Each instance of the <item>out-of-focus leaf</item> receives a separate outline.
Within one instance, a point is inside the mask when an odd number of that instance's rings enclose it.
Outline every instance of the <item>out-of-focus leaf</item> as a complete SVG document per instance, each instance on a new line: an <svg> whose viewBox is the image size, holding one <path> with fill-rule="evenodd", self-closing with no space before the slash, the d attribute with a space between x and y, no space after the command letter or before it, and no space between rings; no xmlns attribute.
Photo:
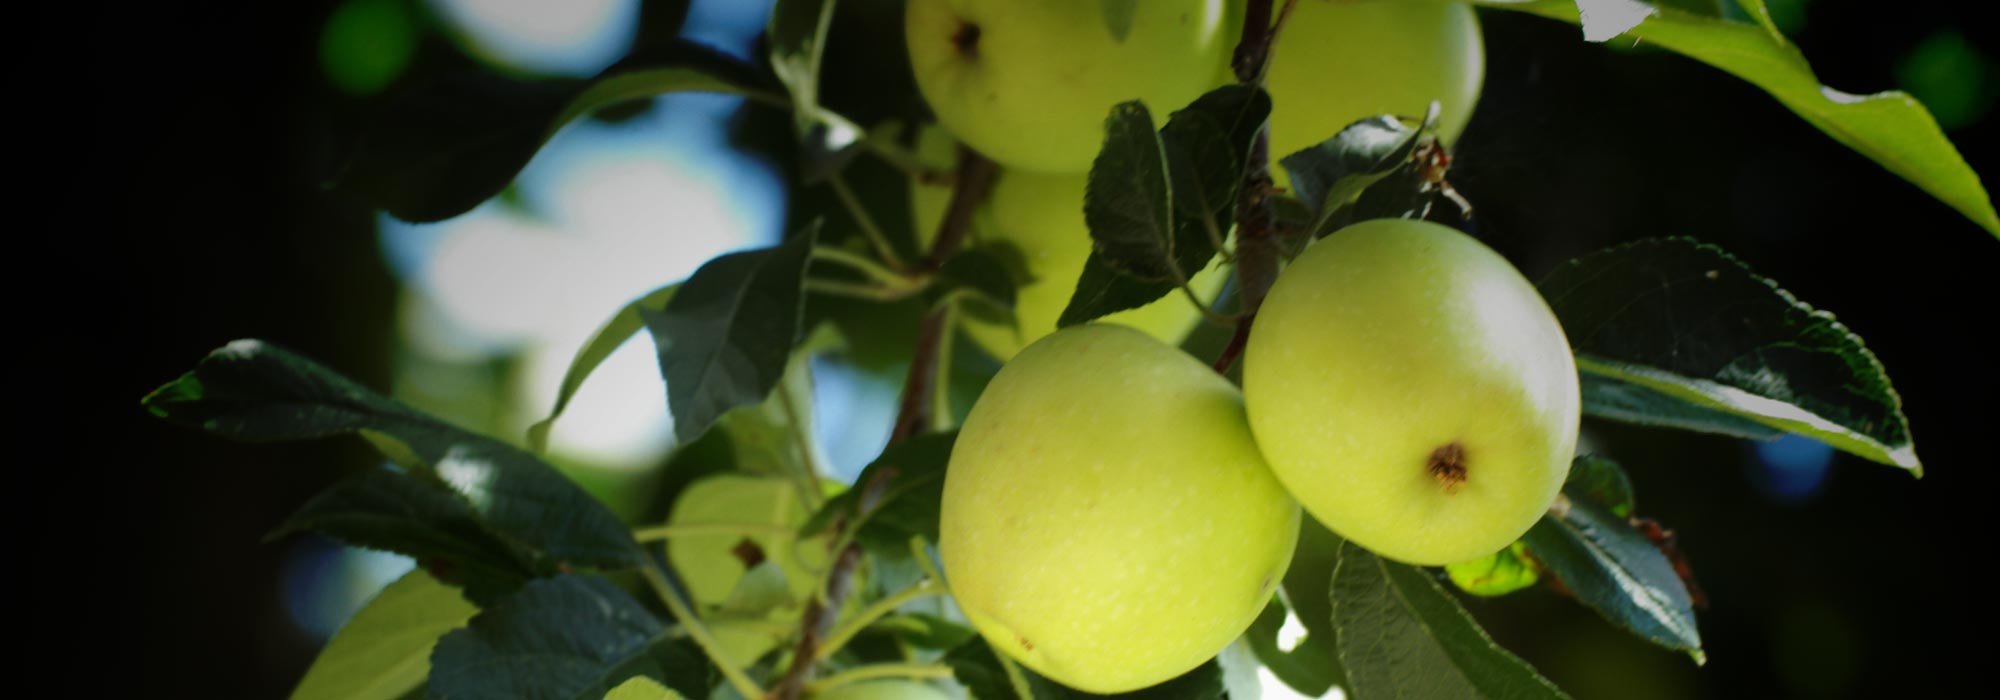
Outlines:
<svg viewBox="0 0 2000 700"><path fill-rule="evenodd" d="M626 526L605 507L551 467L523 451L490 438L462 431L369 390L297 354L254 340L238 340L208 355L194 370L145 397L144 405L159 418L249 443L293 440L359 433L402 467L402 471L377 470L341 482L295 517L288 527L310 527L361 545L409 553L421 558L445 555L450 568L432 570L451 580L453 571L506 570L541 576L565 566L626 567L639 565L644 557Z"/></svg>
<svg viewBox="0 0 2000 700"><path fill-rule="evenodd" d="M430 670L429 657L440 636L462 626L478 611L455 590L420 570L409 572L379 593L338 631L317 656L291 696L292 700L393 700L423 685Z"/></svg>
<svg viewBox="0 0 2000 700"><path fill-rule="evenodd" d="M688 91L738 94L776 104L785 103L779 84L756 68L691 41L677 40L644 47L590 79L525 81L480 71L452 75L414 91L390 106L376 128L366 134L348 163L331 183L336 190L350 192L406 221L436 222L463 213L503 190L549 138L570 121L603 107L667 93Z"/></svg>

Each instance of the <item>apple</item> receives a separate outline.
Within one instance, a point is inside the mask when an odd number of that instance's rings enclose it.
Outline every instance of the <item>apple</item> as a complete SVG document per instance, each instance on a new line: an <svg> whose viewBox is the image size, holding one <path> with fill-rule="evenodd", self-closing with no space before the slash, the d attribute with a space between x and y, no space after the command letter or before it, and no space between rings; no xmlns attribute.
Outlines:
<svg viewBox="0 0 2000 700"><path fill-rule="evenodd" d="M1092 242L1082 211L1087 175L1054 175L1012 170L1000 174L974 232L980 242L995 241L1010 244L1019 251L1033 279L1017 289L1014 327L971 319L964 326L968 336L994 357L1006 361L1026 345L1054 332L1092 250ZM1177 291L1146 305L1103 317L1101 321L1134 327L1168 343L1178 345L1202 319L1201 310L1182 293ZM1190 279L1190 287L1205 301L1213 301L1227 280L1228 272L1218 256Z"/></svg>
<svg viewBox="0 0 2000 700"><path fill-rule="evenodd" d="M1005 364L976 402L956 441L945 478L940 515L940 553L952 594L968 619L994 648L1058 683L1094 693L1124 692L1170 680L1216 655L1243 632L1268 601L1289 564L1301 518L1297 505L1264 464L1247 424L1238 388L1195 358L1138 331L1111 324L1085 324L1055 332L1031 345Z"/></svg>
<svg viewBox="0 0 2000 700"><path fill-rule="evenodd" d="M1138 98L1158 115L1182 108L1215 84L1215 67L1233 48L1237 37L1222 35L1224 0L1152 0L1135 4L1071 0L910 0L906 15L906 39L916 83L941 123L974 148L1006 166L1048 172L1083 172L1089 168L1103 141L1102 125L1113 105Z"/></svg>
<svg viewBox="0 0 2000 700"><path fill-rule="evenodd" d="M1299 0L1279 37L1267 66L1266 87L1273 100L1269 137L1272 162L1326 140L1357 120L1385 113L1421 118L1432 100L1441 102L1439 134L1449 144L1463 131L1479 96L1484 68L1483 42L1476 16L1469 4L1402 0L1359 1ZM1274 176L1283 177L1282 169L1274 169Z"/></svg>
<svg viewBox="0 0 2000 700"><path fill-rule="evenodd" d="M844 684L816 693L812 696L814 700L952 700L950 696L935 687L912 680L895 679L866 681Z"/></svg>
<svg viewBox="0 0 2000 700"><path fill-rule="evenodd" d="M1551 505L1568 473L1579 430L1580 392L1572 353L1560 325L1535 288L1499 254L1456 230L1429 222L1385 218L1351 225L1312 245L1281 272L1259 311L1245 349L1243 387L1251 428L1273 471L1314 517L1338 534L1390 559L1421 565L1442 565L1474 559L1499 551L1528 530Z"/></svg>

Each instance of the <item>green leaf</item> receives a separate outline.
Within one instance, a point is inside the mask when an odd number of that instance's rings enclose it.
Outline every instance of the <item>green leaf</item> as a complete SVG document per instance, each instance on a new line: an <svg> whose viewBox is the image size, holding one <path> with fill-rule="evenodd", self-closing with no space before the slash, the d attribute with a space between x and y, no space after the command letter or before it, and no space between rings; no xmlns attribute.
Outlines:
<svg viewBox="0 0 2000 700"><path fill-rule="evenodd" d="M1581 371L1638 386L1709 410L1725 412L1780 430L1807 435L1864 458L1921 473L1900 401L1878 360L1853 333L1826 312L1816 311L1718 248L1686 239L1651 239L1610 248L1561 265L1537 285L1564 327ZM1678 414L1670 413L1652 423L1674 424Z"/></svg>
<svg viewBox="0 0 2000 700"><path fill-rule="evenodd" d="M1225 239L1233 226L1235 194L1251 144L1270 112L1270 97L1259 88L1231 84L1209 92L1173 115L1155 135L1151 130L1151 116L1139 102L1118 105L1107 123L1107 140L1092 168L1086 190L1085 215L1094 243L1070 302L1057 322L1062 327L1123 310L1142 306L1175 291L1181 281L1208 266L1216 251L1216 242Z"/></svg>
<svg viewBox="0 0 2000 700"><path fill-rule="evenodd" d="M946 261L939 271L933 289L933 299L956 291L970 296L961 307L982 321L1010 327L1015 325L1014 311L1019 283L1026 283L1025 265L1020 259L1019 249L1011 243L997 242L962 250Z"/></svg>
<svg viewBox="0 0 2000 700"><path fill-rule="evenodd" d="M317 656L291 696L292 700L393 700L422 685L430 672L429 657L440 636L462 626L478 611L457 593L421 570L409 572L380 592L338 631Z"/></svg>
<svg viewBox="0 0 2000 700"><path fill-rule="evenodd" d="M1728 411L1707 407L1637 384L1625 382L1611 377L1586 372L1581 374L1582 409L1585 414L1634 424L1711 433L1758 440L1769 440L1783 435L1784 431Z"/></svg>
<svg viewBox="0 0 2000 700"><path fill-rule="evenodd" d="M1345 686L1345 671L1341 668L1335 643L1336 635L1333 625L1333 608L1327 593L1332 584L1332 576L1344 540L1311 517L1301 518L1300 534L1291 565L1287 570L1280 588L1284 602L1307 630L1306 638L1295 651L1311 648L1318 655L1310 661L1326 671L1334 685Z"/></svg>
<svg viewBox="0 0 2000 700"><path fill-rule="evenodd" d="M683 696L649 678L639 676L627 680L606 694L604 700L683 700Z"/></svg>
<svg viewBox="0 0 2000 700"><path fill-rule="evenodd" d="M360 477L335 488L341 498L307 509L319 522L340 516L337 505L354 503L354 517L365 520L397 517L397 510L382 508L395 502L421 503L423 509L408 514L409 533L424 531L444 519L465 542L482 538L507 544L505 555L523 557L535 572L571 565L619 568L638 565L644 557L625 525L605 507L551 467L523 451L493 439L460 430L371 391L297 354L254 340L238 340L208 355L193 371L147 396L142 402L156 417L241 441L268 442L360 433L405 470ZM396 550L423 549L436 543L419 538L387 537L364 545ZM390 475L419 483L388 487L382 481Z"/></svg>
<svg viewBox="0 0 2000 700"><path fill-rule="evenodd" d="M1340 545L1331 591L1338 652L1348 675L1347 696L1356 700L1383 698L1561 698L1565 695L1520 659L1494 644L1468 613L1423 570L1382 559L1351 543Z"/></svg>
<svg viewBox="0 0 2000 700"><path fill-rule="evenodd" d="M1926 191L1995 236L2000 236L2000 219L1984 186L1926 109L1907 94L1896 90L1868 95L1850 94L1821 85L1801 52L1776 32L1760 0L1745 0L1739 3L1761 23L1747 24L1661 6L1655 14L1624 34L1652 45L1664 47L1734 75L1762 89L1824 133ZM1523 11L1563 21L1579 22L1578 3L1573 0L1479 0L1479 4Z"/></svg>
<svg viewBox="0 0 2000 700"><path fill-rule="evenodd" d="M1522 538L1537 560L1582 602L1615 624L1665 648L1687 652L1700 664L1705 661L1688 592L1669 560L1641 533L1624 520L1598 504L1579 498L1564 498Z"/></svg>
<svg viewBox="0 0 2000 700"><path fill-rule="evenodd" d="M1279 162L1286 170L1299 199L1314 212L1313 223L1309 228L1314 238L1322 237L1350 222L1353 217L1345 215L1357 198L1371 185L1390 175L1412 158L1423 130L1409 127L1392 115L1383 115L1358 121L1317 145L1283 157Z"/></svg>
<svg viewBox="0 0 2000 700"><path fill-rule="evenodd" d="M629 303L604 323L578 351L562 380L554 406L547 417L531 426L528 431L529 446L536 452L546 451L549 430L566 408L569 402L592 372L615 351L644 327L641 309L657 312L663 310L679 286L675 284L661 287Z"/></svg>
<svg viewBox="0 0 2000 700"><path fill-rule="evenodd" d="M1149 111L1142 102L1136 100L1115 105L1105 123L1106 138L1092 165L1086 188L1084 215L1095 247L1092 256L1114 270L1149 282L1172 281L1173 200L1167 170L1167 156Z"/></svg>
<svg viewBox="0 0 2000 700"><path fill-rule="evenodd" d="M469 502L444 486L381 466L349 476L316 495L269 536L275 538L298 532L314 531L353 546L399 552L410 556L443 581L463 588L467 598L483 604L499 601L529 579L556 574L555 563L530 548L500 536L485 525Z"/></svg>
<svg viewBox="0 0 2000 700"><path fill-rule="evenodd" d="M1593 503L1621 518L1628 517L1633 513L1636 503L1629 477L1619 464L1607 458L1594 455L1580 455L1573 462L1563 487L1563 493L1572 499Z"/></svg>
<svg viewBox="0 0 2000 700"><path fill-rule="evenodd" d="M871 625L871 629L887 632L909 644L923 649L946 650L954 649L969 642L978 634L973 628L938 616L925 613L899 613L885 617Z"/></svg>
<svg viewBox="0 0 2000 700"><path fill-rule="evenodd" d="M1506 595L1535 585L1540 579L1540 566L1527 555L1525 544L1517 542L1507 548L1476 560L1451 564L1444 567L1449 578L1459 589L1473 595L1487 597Z"/></svg>
<svg viewBox="0 0 2000 700"><path fill-rule="evenodd" d="M454 75L412 93L391 105L374 130L366 134L331 186L357 196L401 219L417 222L438 221L461 214L502 191L548 139L572 120L608 105L667 93L689 91L737 94L776 104L785 103L775 83L758 69L693 42L678 40L639 50L590 79L523 81L481 71Z"/></svg>
<svg viewBox="0 0 2000 700"><path fill-rule="evenodd" d="M758 616L793 603L792 592L783 568L775 561L767 560L745 572L722 605L722 610L729 613Z"/></svg>
<svg viewBox="0 0 2000 700"><path fill-rule="evenodd" d="M730 408L763 402L782 378L793 346L799 338L804 296L803 285L818 227L813 226L774 247L728 254L708 261L686 280L661 312L639 309L656 342L678 439L683 443L694 441Z"/></svg>
<svg viewBox="0 0 2000 700"><path fill-rule="evenodd" d="M1274 598L1245 633L1243 638L1256 658L1280 680L1300 694L1309 697L1318 697L1342 682L1331 640L1307 636L1289 651L1281 649L1277 637L1289 612L1282 600Z"/></svg>
<svg viewBox="0 0 2000 700"><path fill-rule="evenodd" d="M604 579L586 576L563 576L531 582L512 598L473 617L469 625L440 639L431 659L433 669L429 678L430 697L450 700L581 699L598 700L630 678L645 675L686 696L707 697L709 671L702 655L683 640L677 640L638 602Z"/></svg>
<svg viewBox="0 0 2000 700"><path fill-rule="evenodd" d="M930 542L938 542L938 522L945 473L956 432L919 435L887 449L857 476L854 487L829 500L799 529L802 537L824 531L840 518L863 518L857 536L864 544L872 542L885 548L906 549L910 537L921 537ZM861 513L859 500L867 485L885 471L890 475L879 499L870 510Z"/></svg>

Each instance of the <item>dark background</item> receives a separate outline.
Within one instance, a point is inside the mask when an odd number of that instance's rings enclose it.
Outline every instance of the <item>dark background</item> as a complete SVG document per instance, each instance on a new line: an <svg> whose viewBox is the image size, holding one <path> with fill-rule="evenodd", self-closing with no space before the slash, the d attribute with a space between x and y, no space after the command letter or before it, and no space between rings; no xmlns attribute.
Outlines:
<svg viewBox="0 0 2000 700"><path fill-rule="evenodd" d="M298 349L375 387L387 385L394 283L379 258L369 211L321 192L318 178L368 106L332 91L319 71L316 38L329 1L124 5L95 14L39 17L24 60L10 70L38 108L20 147L55 154L20 206L60 212L13 234L32 252L14 258L35 330L14 335L17 348L60 358L16 365L60 410L54 441L23 419L11 433L55 450L23 453L9 518L26 549L7 569L26 586L14 603L50 660L76 672L50 681L87 684L118 678L121 691L173 697L283 697L308 664L317 643L291 626L278 602L282 549L259 538L318 488L373 458L357 440L263 447L230 444L149 419L136 401L229 339L257 336ZM1584 45L1571 25L1483 10L1490 64L1484 97L1462 141L1453 181L1480 209L1482 233L1534 278L1561 260L1627 239L1683 234L1719 244L1864 336L1901 390L1926 477L1840 455L1817 498L1788 506L1761 495L1744 442L1594 423L1600 446L1632 471L1643 513L1677 530L1712 601L1699 620L1711 661L1702 669L1608 627L1583 608L1541 590L1469 604L1498 638L1579 698L1932 696L1978 686L1986 675L1987 588L1977 568L1991 559L1990 509L1995 348L1986 342L2000 242L1948 208L1819 133L1751 86L1674 54ZM1813 1L1795 38L1827 84L1857 93L1896 86L1895 63L1938 28L1959 28L1992 59L2000 51L1969 3ZM1950 134L1977 172L2000 170L1994 115ZM432 40L419 60L455 61Z"/></svg>

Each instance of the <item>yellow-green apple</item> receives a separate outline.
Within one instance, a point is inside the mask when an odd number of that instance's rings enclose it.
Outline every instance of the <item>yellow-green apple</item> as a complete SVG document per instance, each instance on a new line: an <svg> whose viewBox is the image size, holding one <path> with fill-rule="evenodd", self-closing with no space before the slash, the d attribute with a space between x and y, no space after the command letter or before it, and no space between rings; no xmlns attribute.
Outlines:
<svg viewBox="0 0 2000 700"><path fill-rule="evenodd" d="M1157 116L1180 109L1215 85L1215 67L1233 48L1237 37L1222 35L1224 0L1151 0L1133 3L1108 3L1089 0L909 0L906 16L906 38L916 83L942 124L973 148L1005 165L1044 172L1083 172L1089 168L1103 141L1103 123L1113 105L1138 98Z"/></svg>
<svg viewBox="0 0 2000 700"><path fill-rule="evenodd" d="M1388 219L1353 224L1314 244L1281 272L1260 309L1245 349L1243 385L1251 428L1272 469L1311 514L1335 532L1383 556L1413 564L1440 565L1478 558L1506 547L1537 521L1552 503L1568 473L1578 435L1580 402L1577 370L1563 331L1542 297L1503 257L1461 232L1430 222Z"/></svg>
<svg viewBox="0 0 2000 700"><path fill-rule="evenodd" d="M1319 143L1354 122L1374 115L1391 114L1421 118L1434 99L1442 105L1438 130L1445 143L1455 141L1469 119L1479 95L1484 71L1484 47L1475 13L1469 5L1428 0L1299 0L1281 33L1267 66L1266 87L1272 98L1269 151L1272 162Z"/></svg>
<svg viewBox="0 0 2000 700"><path fill-rule="evenodd" d="M1059 683L1094 693L1124 692L1166 681L1210 659L1237 637L1262 610L1288 566L1300 522L1299 508L1262 461L1246 422L1241 395L1234 385L1191 356L1129 327L1086 323L1056 332L1032 344L1004 365L976 402L955 443L943 488L940 547L946 576L961 610L994 648Z"/></svg>
<svg viewBox="0 0 2000 700"><path fill-rule="evenodd" d="M986 204L987 215L974 233L983 241L998 241L1013 245L1019 251L1033 279L1016 290L1015 327L969 319L964 327L970 337L996 358L1006 360L1027 344L1056 331L1058 319L1070 300L1093 246L1082 211L1087 175L1053 175L1011 170L1001 173ZM1201 310L1177 290L1149 304L1103 317L1102 321L1134 327L1170 344L1179 344L1202 318ZM1227 280L1228 272L1217 255L1206 269L1195 271L1189 285L1204 302L1212 302Z"/></svg>

